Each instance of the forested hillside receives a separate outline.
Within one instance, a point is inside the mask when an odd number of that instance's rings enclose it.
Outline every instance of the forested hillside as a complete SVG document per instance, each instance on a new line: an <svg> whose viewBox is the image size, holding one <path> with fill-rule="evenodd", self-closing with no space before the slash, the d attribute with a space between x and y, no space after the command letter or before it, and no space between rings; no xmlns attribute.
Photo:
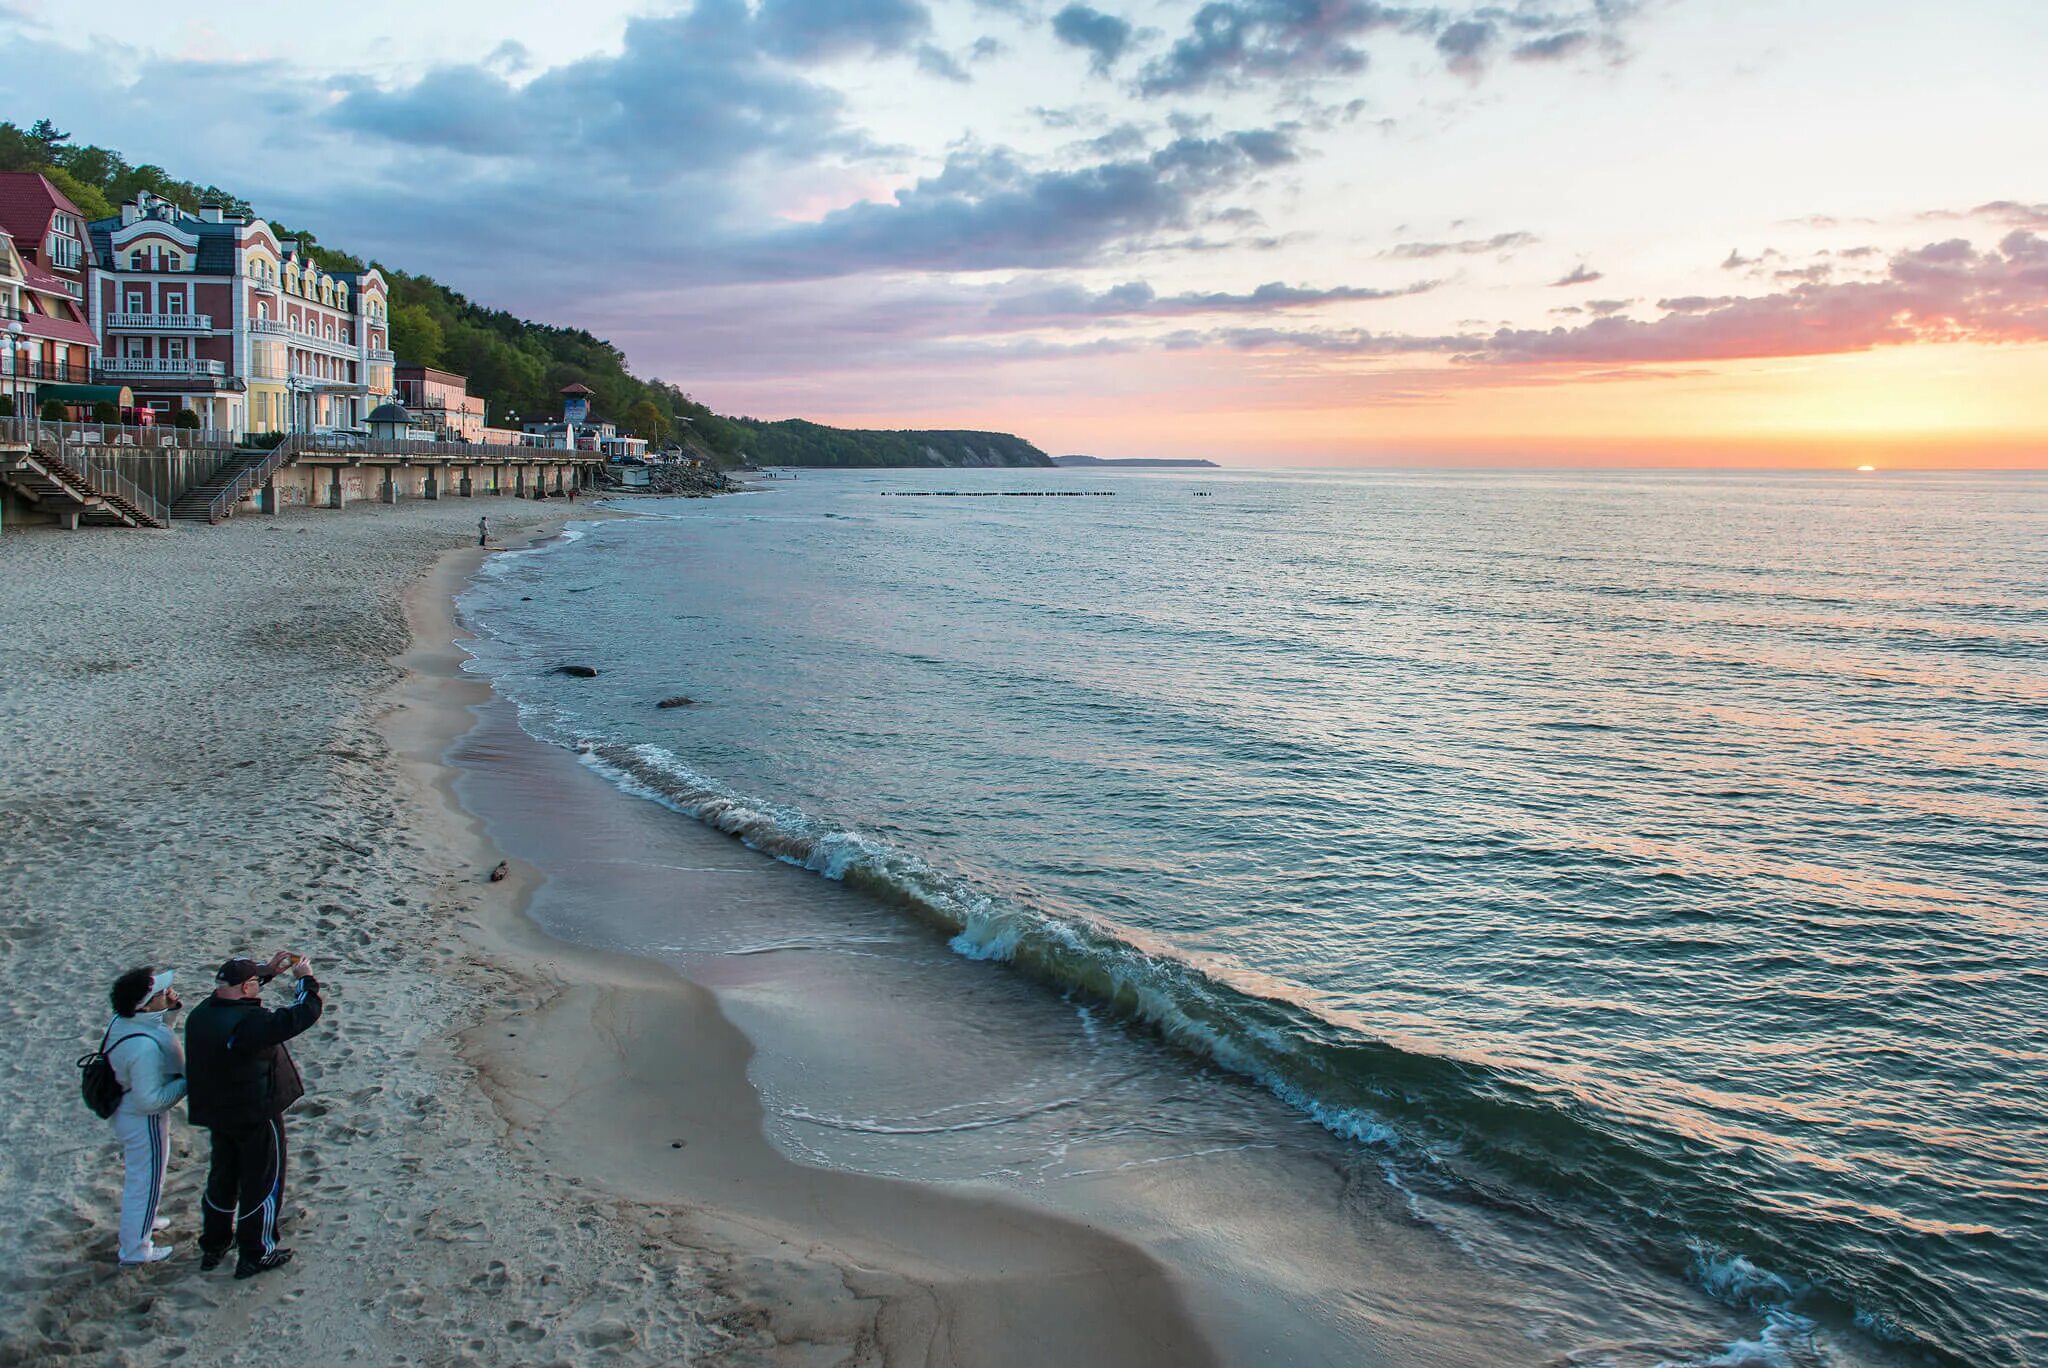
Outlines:
<svg viewBox="0 0 2048 1368"><path fill-rule="evenodd" d="M595 413L659 445L675 442L720 460L818 466L1050 464L1049 458L1028 443L1007 434L952 432L882 432L836 429L797 420L767 422L718 416L673 384L634 377L619 349L583 329L534 323L472 301L448 286L380 260L371 262L323 244L303 227L268 220L281 235L299 238L329 270L359 270L370 264L381 270L391 288L391 346L401 361L443 368L468 376L470 392L486 398L493 423L556 413L562 386L580 382L595 391ZM108 217L142 189L194 211L202 201L218 201L232 213L260 213L260 207L227 189L180 180L158 165L133 165L112 149L75 143L46 119L26 128L0 120L0 171L40 171L92 219Z"/></svg>

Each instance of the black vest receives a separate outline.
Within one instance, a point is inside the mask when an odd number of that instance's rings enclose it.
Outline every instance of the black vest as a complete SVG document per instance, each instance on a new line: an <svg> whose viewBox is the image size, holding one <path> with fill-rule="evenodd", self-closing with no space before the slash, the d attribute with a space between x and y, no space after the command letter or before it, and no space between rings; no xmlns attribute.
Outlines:
<svg viewBox="0 0 2048 1368"><path fill-rule="evenodd" d="M186 1024L187 1113L191 1123L202 1128L225 1129L257 1125L283 1112L304 1095L301 1076L284 1043L251 1047L246 1041L230 1049L229 1042L237 1026L254 1014L268 1012L259 999L225 999L210 995L191 1012Z"/></svg>

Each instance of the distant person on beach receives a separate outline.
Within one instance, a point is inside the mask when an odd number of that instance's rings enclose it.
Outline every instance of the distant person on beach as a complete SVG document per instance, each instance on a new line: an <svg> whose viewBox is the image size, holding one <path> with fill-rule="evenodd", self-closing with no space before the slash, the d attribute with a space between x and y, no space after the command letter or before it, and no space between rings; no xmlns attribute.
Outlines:
<svg viewBox="0 0 2048 1368"><path fill-rule="evenodd" d="M182 1006L172 987L172 971L143 967L129 970L114 981L110 995L114 1015L102 1049L123 1091L109 1123L122 1146L125 1169L119 1230L119 1261L126 1265L150 1264L169 1258L175 1247L154 1242L153 1235L170 1224L158 1214L169 1155L167 1114L187 1094L184 1054L166 1020Z"/></svg>
<svg viewBox="0 0 2048 1368"><path fill-rule="evenodd" d="M478 525L479 535L479 547L487 546L489 541L488 516L480 516Z"/></svg>
<svg viewBox="0 0 2048 1368"><path fill-rule="evenodd" d="M211 1132L211 1162L204 1195L200 1242L202 1271L220 1264L231 1243L239 1246L235 1277L242 1280L286 1265L293 1252L276 1244L276 1224L284 1193L286 1148L283 1113L304 1094L303 1082L285 1042L309 1029L323 1013L320 991L307 959L280 951L266 963L240 957L228 959L217 972L215 992L194 1010L186 1025L190 1120ZM284 971L297 985L292 1003L274 1010L261 1006L262 988Z"/></svg>

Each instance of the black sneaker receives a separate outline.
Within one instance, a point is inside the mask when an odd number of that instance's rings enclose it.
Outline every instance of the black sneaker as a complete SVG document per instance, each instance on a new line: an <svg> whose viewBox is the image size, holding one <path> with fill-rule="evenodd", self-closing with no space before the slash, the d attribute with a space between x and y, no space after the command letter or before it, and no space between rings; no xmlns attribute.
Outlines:
<svg viewBox="0 0 2048 1368"><path fill-rule="evenodd" d="M201 1272L211 1271L219 1266L225 1258L226 1251L203 1251L200 1263Z"/></svg>
<svg viewBox="0 0 2048 1368"><path fill-rule="evenodd" d="M288 1248L278 1248L256 1260L239 1260L233 1277L238 1280L248 1279L285 1266L293 1258L293 1251Z"/></svg>

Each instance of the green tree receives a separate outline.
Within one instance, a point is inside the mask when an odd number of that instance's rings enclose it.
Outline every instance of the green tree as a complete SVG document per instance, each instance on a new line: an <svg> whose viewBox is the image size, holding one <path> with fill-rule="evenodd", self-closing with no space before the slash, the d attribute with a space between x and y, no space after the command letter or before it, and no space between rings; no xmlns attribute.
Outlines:
<svg viewBox="0 0 2048 1368"><path fill-rule="evenodd" d="M406 303L391 309L389 315L390 348L402 363L437 367L443 364L446 343L442 328L425 306L418 303Z"/></svg>
<svg viewBox="0 0 2048 1368"><path fill-rule="evenodd" d="M52 399L44 402L41 409L41 420L51 422L58 422L65 421L67 417L66 406L60 401Z"/></svg>
<svg viewBox="0 0 2048 1368"><path fill-rule="evenodd" d="M196 430L202 427L202 422L197 412L188 408L182 408L176 414L173 421L175 427L182 430Z"/></svg>
<svg viewBox="0 0 2048 1368"><path fill-rule="evenodd" d="M121 417L120 408L110 400L100 400L93 405L91 411L95 422L111 425L119 424Z"/></svg>
<svg viewBox="0 0 2048 1368"><path fill-rule="evenodd" d="M625 414L625 427L657 446L666 443L673 430L672 424L651 399L641 398L632 404Z"/></svg>
<svg viewBox="0 0 2048 1368"><path fill-rule="evenodd" d="M54 164L41 167L42 172L55 187L74 203L87 220L105 219L114 215L115 209L102 190L81 180L62 167Z"/></svg>

